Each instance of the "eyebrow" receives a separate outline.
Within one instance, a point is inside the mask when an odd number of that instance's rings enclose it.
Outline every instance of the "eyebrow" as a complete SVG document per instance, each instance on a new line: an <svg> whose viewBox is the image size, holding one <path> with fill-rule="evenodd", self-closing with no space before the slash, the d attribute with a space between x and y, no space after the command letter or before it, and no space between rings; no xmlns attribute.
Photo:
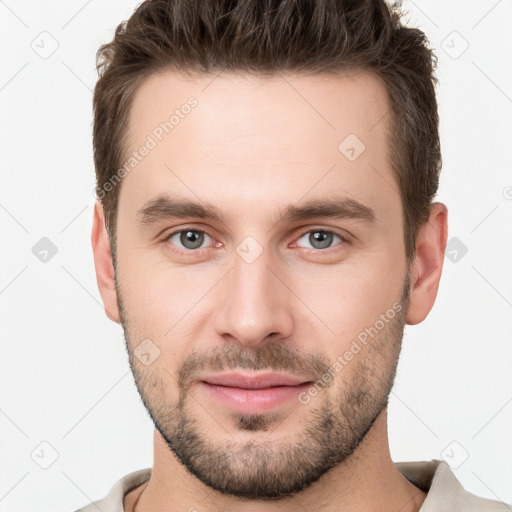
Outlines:
<svg viewBox="0 0 512 512"><path fill-rule="evenodd" d="M371 223L376 223L376 215L373 209L351 198L337 198L319 199L307 201L298 206L292 204L280 209L276 222L290 221L295 222L317 218L346 219L353 219ZM225 216L214 206L205 202L195 202L185 199L171 198L166 194L155 197L143 205L137 212L137 216L140 222L145 225L150 225L158 222L176 218L196 218L225 223Z"/></svg>

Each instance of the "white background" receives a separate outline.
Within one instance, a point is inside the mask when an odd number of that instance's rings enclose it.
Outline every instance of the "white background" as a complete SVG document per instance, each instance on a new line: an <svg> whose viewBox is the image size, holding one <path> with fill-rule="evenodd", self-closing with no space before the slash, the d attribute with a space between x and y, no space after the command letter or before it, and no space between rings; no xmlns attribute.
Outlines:
<svg viewBox="0 0 512 512"><path fill-rule="evenodd" d="M91 144L92 92L96 79L95 52L101 43L110 40L117 24L129 16L137 3L117 0L30 1L0 0L0 38L1 166L0 209L2 262L0 279L1 379L0 427L1 435L0 511L69 512L105 495L119 478L132 471L152 466L152 426L136 390L127 361L121 327L106 319L96 285L90 241L94 179ZM511 370L512 266L511 214L512 210L512 64L512 1L404 1L411 23L424 29L439 57L439 99L444 163L438 199L449 206L449 238L457 237L469 250L454 263L447 256L437 302L426 322L406 329L400 365L389 408L390 445L393 461L451 458L455 474L468 491L493 499L512 503L512 374ZM59 251L45 264L31 250L42 237L48 237ZM44 59L36 51L47 52L58 44L56 52ZM39 466L51 463L54 449L59 457L47 470Z"/></svg>

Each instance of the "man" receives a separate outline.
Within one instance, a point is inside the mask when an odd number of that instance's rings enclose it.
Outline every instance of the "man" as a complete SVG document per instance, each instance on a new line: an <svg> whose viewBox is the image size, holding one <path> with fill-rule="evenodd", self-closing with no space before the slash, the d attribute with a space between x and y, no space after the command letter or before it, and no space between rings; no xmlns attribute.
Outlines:
<svg viewBox="0 0 512 512"><path fill-rule="evenodd" d="M387 434L387 406L397 367L405 325L422 323L435 303L447 239L447 207L434 201L441 167L433 56L421 31L402 26L398 11L377 0L241 1L159 0L144 2L99 53L100 77L94 95L94 146L98 199L95 209L92 238L98 284L108 317L123 326L130 363L140 395L155 425L153 468L131 473L117 483L107 497L82 509L108 512L213 511L488 511L509 510L505 504L476 497L462 488L445 461L392 463Z"/></svg>

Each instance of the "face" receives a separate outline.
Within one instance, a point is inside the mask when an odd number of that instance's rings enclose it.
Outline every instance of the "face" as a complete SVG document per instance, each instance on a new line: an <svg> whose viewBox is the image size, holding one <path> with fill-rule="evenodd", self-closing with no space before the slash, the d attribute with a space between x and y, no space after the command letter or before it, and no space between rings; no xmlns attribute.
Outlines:
<svg viewBox="0 0 512 512"><path fill-rule="evenodd" d="M127 158L137 152L120 188L117 233L116 291L130 362L141 397L157 428L175 458L205 484L224 493L254 499L275 499L304 489L351 455L386 407L398 361L408 301L409 287L398 186L389 164L387 134L390 127L385 89L372 75L360 72L337 77L303 77L249 78L231 74L190 79L168 72L152 76L137 90L130 116Z"/></svg>

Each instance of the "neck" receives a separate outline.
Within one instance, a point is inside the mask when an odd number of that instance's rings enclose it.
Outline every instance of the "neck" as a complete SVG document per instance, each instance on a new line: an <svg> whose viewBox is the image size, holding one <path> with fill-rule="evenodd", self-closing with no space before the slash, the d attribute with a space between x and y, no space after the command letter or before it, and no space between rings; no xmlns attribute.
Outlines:
<svg viewBox="0 0 512 512"><path fill-rule="evenodd" d="M249 501L231 496L224 495L210 488L189 473L174 456L159 433L155 429L154 444L154 464L150 480L128 494L125 500L125 512L154 512L162 510L234 510L241 512L291 512L300 509L324 512L338 512L344 510L355 512L375 512L385 510L399 510L403 512L417 512L426 498L426 493L413 485L397 470L390 456L387 432L387 412L385 409L376 420L365 438L353 454L338 466L332 469L310 487L293 496L284 498L278 501Z"/></svg>

